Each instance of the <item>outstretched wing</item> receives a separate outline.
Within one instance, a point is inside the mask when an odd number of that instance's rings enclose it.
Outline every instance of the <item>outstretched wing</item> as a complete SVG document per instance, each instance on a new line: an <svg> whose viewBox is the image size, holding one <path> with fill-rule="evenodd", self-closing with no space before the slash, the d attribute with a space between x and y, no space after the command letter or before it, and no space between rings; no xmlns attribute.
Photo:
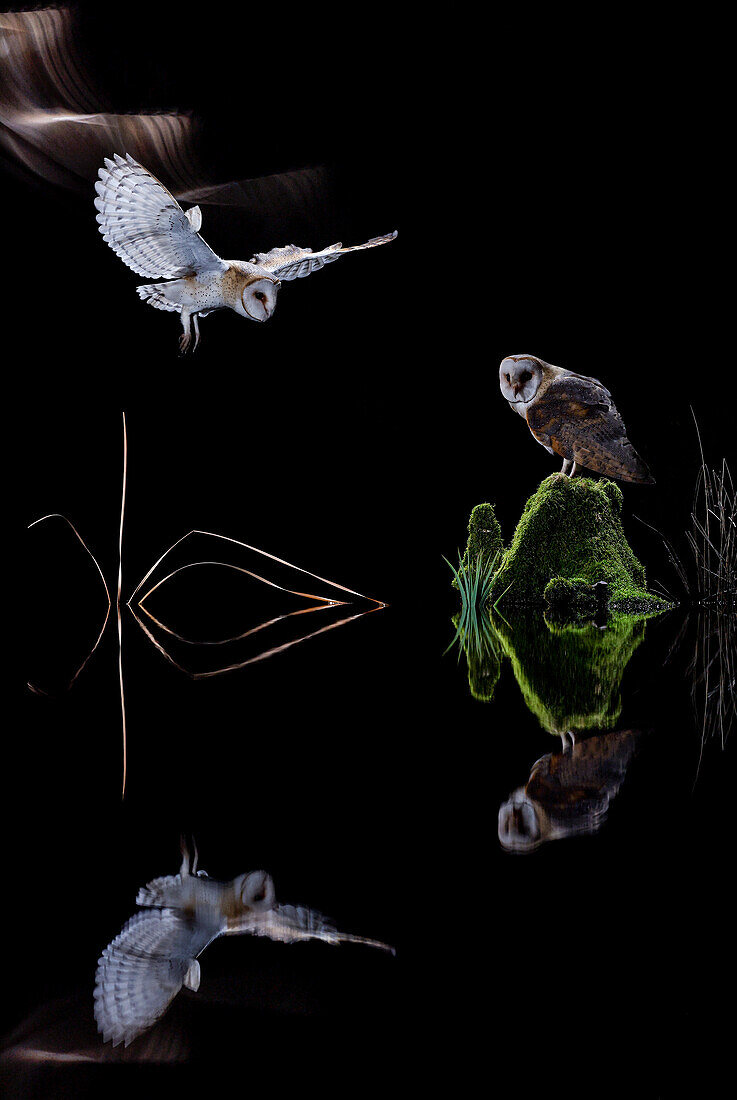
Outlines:
<svg viewBox="0 0 737 1100"><path fill-rule="evenodd" d="M379 948L394 954L394 949L388 945L379 941L339 931L330 919L315 910L302 906L285 905L277 904L265 913L251 916L244 921L235 923L227 930L235 932L249 932L254 935L267 937L277 942L292 943L312 939L317 939L334 945L345 942L357 943Z"/></svg>
<svg viewBox="0 0 737 1100"><path fill-rule="evenodd" d="M223 927L192 920L175 909L142 911L134 916L101 955L97 967L94 1012L98 1027L105 1041L112 1040L113 1046L123 1042L126 1046L158 1020L184 985L196 990L199 984L199 965L195 959L209 943L221 933Z"/></svg>
<svg viewBox="0 0 737 1100"><path fill-rule="evenodd" d="M272 249L266 253L257 253L250 262L263 267L282 281L289 281L306 276L350 252L372 248L389 242L397 236L397 230L389 234L375 238L357 246L343 247L340 241L318 252L292 245Z"/></svg>
<svg viewBox="0 0 737 1100"><path fill-rule="evenodd" d="M158 278L174 278L208 270L225 270L226 266L197 232L202 221L198 206L185 212L167 189L150 173L129 155L124 158L116 154L113 160L105 157L105 167L99 170L100 181L96 183L97 196L95 203L100 231L104 239L128 267L141 275Z"/></svg>
<svg viewBox="0 0 737 1100"><path fill-rule="evenodd" d="M573 461L586 468L625 481L646 484L655 483L648 468L628 439L625 426L612 400L608 390L595 380L578 375L570 374L554 379L542 395L527 410L527 422L536 440L562 457Z"/></svg>

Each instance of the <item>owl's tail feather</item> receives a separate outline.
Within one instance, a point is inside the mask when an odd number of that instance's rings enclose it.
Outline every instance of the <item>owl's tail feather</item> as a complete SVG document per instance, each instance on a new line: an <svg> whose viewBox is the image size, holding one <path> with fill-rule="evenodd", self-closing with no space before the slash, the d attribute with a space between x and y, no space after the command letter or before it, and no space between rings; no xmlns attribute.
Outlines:
<svg viewBox="0 0 737 1100"><path fill-rule="evenodd" d="M181 304L173 301L168 297L167 293L170 289L173 283L179 280L170 280L168 281L138 286L136 289L140 298L155 308L167 311L174 311L181 312Z"/></svg>

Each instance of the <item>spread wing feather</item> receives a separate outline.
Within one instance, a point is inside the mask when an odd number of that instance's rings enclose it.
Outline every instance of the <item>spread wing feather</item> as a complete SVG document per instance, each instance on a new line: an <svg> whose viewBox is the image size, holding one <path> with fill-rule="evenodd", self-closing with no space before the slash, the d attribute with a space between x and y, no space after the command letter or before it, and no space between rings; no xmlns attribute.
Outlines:
<svg viewBox="0 0 737 1100"><path fill-rule="evenodd" d="M141 911L129 920L121 932L103 952L98 963L94 996L95 1019L105 1041L112 1039L113 1046L123 1042L126 1046L161 1017L184 984L196 989L198 968L195 960L208 944L222 932L222 926L200 921L194 922L175 909Z"/></svg>
<svg viewBox="0 0 737 1100"><path fill-rule="evenodd" d="M372 248L389 242L397 236L397 231L375 238L355 246L343 247L340 241L318 252L314 252L310 249L292 245L272 249L265 253L257 253L250 262L263 267L282 281L289 281L299 278L303 278L350 252Z"/></svg>
<svg viewBox="0 0 737 1100"><path fill-rule="evenodd" d="M536 440L562 457L573 461L586 468L625 481L647 484L654 482L647 466L627 438L625 425L612 400L609 391L597 381L580 375L567 374L553 380L542 395L527 409L527 422Z"/></svg>
<svg viewBox="0 0 737 1100"><path fill-rule="evenodd" d="M139 890L136 899L136 904L140 906L167 907L172 908L178 907L178 899L180 898L183 884L182 875L178 874L158 877L152 880Z"/></svg>
<svg viewBox="0 0 737 1100"><path fill-rule="evenodd" d="M260 936L265 936L273 940L287 943L314 938L332 941L337 935L337 930L330 920L317 911L302 906L276 905L263 917L253 924L253 933Z"/></svg>
<svg viewBox="0 0 737 1100"><path fill-rule="evenodd" d="M99 227L104 239L128 267L140 275L158 278L175 278L210 270L225 270L226 266L196 231L201 221L200 211L186 213L166 188L129 154L124 158L116 154L113 160L105 158L105 167L99 170L100 181L96 183L97 196L95 202Z"/></svg>

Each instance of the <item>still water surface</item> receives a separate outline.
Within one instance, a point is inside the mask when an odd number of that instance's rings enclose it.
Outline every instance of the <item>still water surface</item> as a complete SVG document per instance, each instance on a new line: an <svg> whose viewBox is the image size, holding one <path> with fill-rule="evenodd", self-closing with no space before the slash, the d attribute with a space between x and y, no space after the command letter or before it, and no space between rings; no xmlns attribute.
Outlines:
<svg viewBox="0 0 737 1100"><path fill-rule="evenodd" d="M540 1094L526 1074L558 1052L572 1093L585 1092L591 1063L628 1076L635 1095L671 1095L681 1063L718 1040L726 1024L718 994L733 937L727 916L730 742L704 736L691 665L702 620L676 611L654 618L568 628L548 624L540 612L490 618L478 633L454 640L454 593L440 575L436 598L382 608L346 595L347 604L322 608L281 592L257 593L250 578L205 568L183 572L149 598L150 617L122 612L128 771L125 799L121 801L121 732L117 640L110 630L69 692L53 683L54 646L35 647L41 693L28 694L28 729L15 745L14 773L26 786L23 823L7 854L19 914L14 950L20 963L7 1006L2 1075L16 1095L101 1095L155 1075L252 1066L255 1082L321 1082L331 1090L362 1066L367 1078L390 1071L414 1090L448 1074L463 1095L482 1066L526 1095ZM393 945L396 957L359 944L281 943L251 936L220 937L202 955L199 991L184 988L158 1023L125 1048L103 1043L95 1028L92 993L98 956L136 910L136 893L148 880L178 871L180 835L196 840L202 867L222 881L260 867L272 874L278 901L305 905L331 917L339 929ZM86 595L55 607L54 624L72 613L82 655L105 606L90 584ZM259 653L259 638L273 655L240 668Z"/></svg>

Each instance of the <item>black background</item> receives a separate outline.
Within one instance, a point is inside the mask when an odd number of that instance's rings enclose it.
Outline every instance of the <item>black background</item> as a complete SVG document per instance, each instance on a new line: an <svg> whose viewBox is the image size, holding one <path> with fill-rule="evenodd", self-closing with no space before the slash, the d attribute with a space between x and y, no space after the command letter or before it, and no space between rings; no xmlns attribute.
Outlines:
<svg viewBox="0 0 737 1100"><path fill-rule="evenodd" d="M679 594L659 540L633 519L637 514L682 544L699 458L692 405L711 461L734 456L733 367L725 338L719 236L723 214L715 90L672 49L672 28L659 40L613 28L586 28L588 47L555 53L560 26L496 27L488 41L450 12L437 24L398 22L389 10L312 14L297 21L284 10L216 9L193 18L134 3L119 13L83 8L78 44L115 109L184 108L202 121L201 153L216 182L330 163L331 201L304 221L297 244L355 243L398 228L398 240L283 288L273 320L259 327L226 312L204 319L197 353L178 357L178 319L146 308L134 293L138 280L98 235L93 201L5 172L6 251L16 258L4 324L13 336L10 372L21 384L23 497L27 520L60 511L76 524L115 587L124 410L129 448L123 591L126 595L168 544L194 527L241 539L391 605L257 667L196 683L170 668L123 615L129 764L127 800L120 805L120 725L114 623L74 689L63 697L31 697L11 754L10 782L22 793L23 823L9 863L24 899L13 923L23 969L8 1024L75 991L84 1007L98 953L130 915L137 886L178 866L179 833L194 832L207 871L225 879L255 865L272 869L280 896L331 912L341 927L398 943L397 961L357 949L218 942L203 961L216 991L192 1032L202 1065L244 1065L259 1086L309 1085L352 1094L356 1077L390 1074L411 1093L446 1074L463 1095L479 1069L524 1091L602 1091L646 1054L629 1091L671 1096L681 1057L708 1065L720 1032L712 970L723 965L726 758L712 752L692 796L698 753L681 665L660 675L672 627L654 627L628 672L633 699L622 720L677 730L650 758L617 832L517 862L497 851L496 808L550 744L508 681L492 711L468 699L463 670L443 651L452 637L448 558L463 546L470 507L492 499L508 538L527 497L554 465L498 394L497 369L502 356L522 350L605 381L658 486L625 486L625 528L651 575ZM203 206L203 236L220 255L241 257L285 243L269 212ZM50 525L43 590L56 592L30 629L32 650L49 621L98 622L94 580L71 593ZM249 1002L247 981L226 995L233 973L265 981L263 1001ZM74 1090L113 1087L104 1075L73 1079Z"/></svg>

